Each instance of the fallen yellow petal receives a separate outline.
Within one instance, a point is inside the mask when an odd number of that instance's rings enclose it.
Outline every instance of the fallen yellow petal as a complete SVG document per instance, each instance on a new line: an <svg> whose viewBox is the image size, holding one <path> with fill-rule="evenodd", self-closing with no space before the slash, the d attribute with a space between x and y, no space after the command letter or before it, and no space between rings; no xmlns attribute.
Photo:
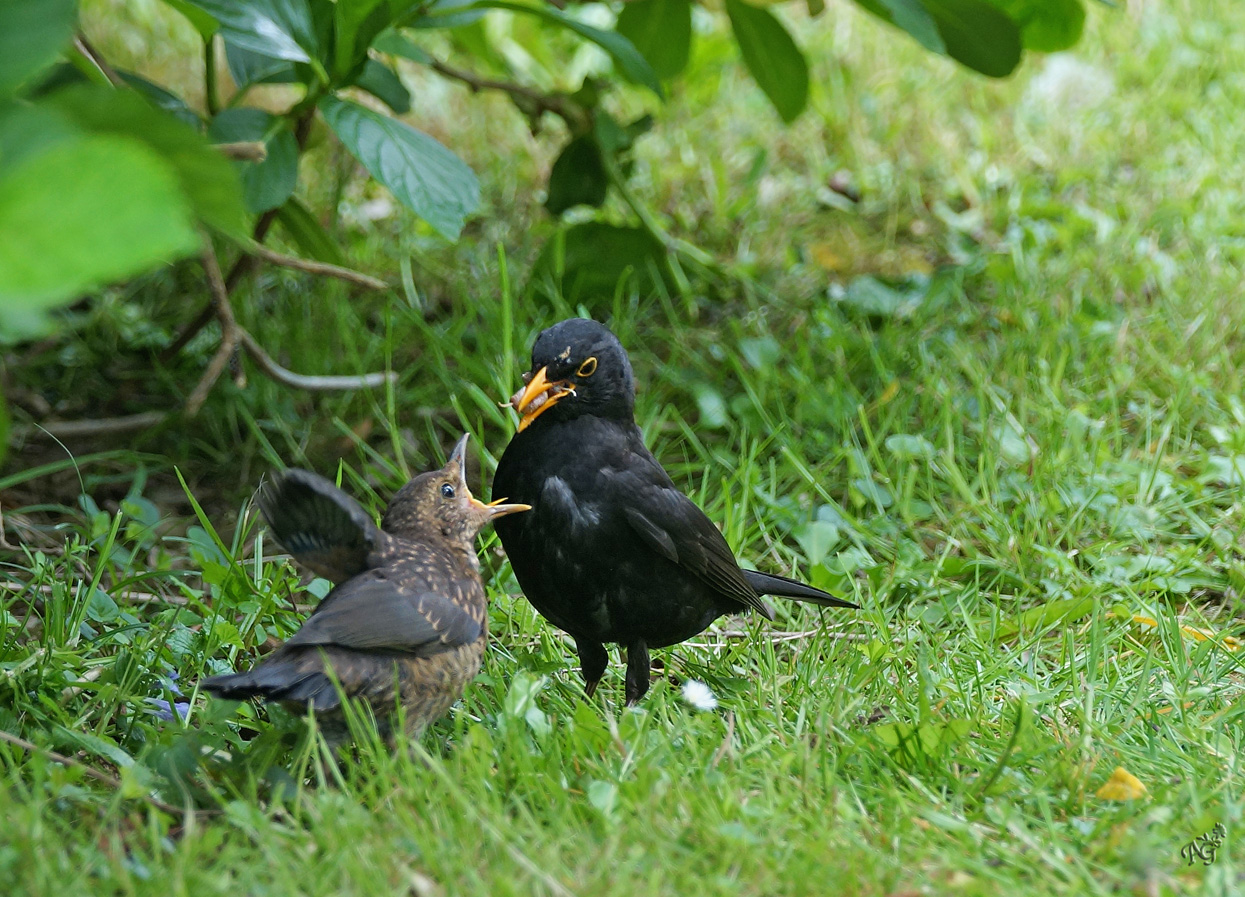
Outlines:
<svg viewBox="0 0 1245 897"><path fill-rule="evenodd" d="M1197 628L1184 624L1179 624L1179 630L1186 636L1199 641L1214 641L1229 652L1234 652L1242 648L1242 642L1235 637ZM1135 623L1150 628L1158 628L1159 624L1156 620L1150 617L1134 613L1131 618ZM1108 616L1122 616L1114 612L1108 612Z"/></svg>
<svg viewBox="0 0 1245 897"><path fill-rule="evenodd" d="M1103 786L1098 789L1096 796L1101 799L1115 801L1124 801L1138 799L1147 793L1146 786L1137 778L1121 766L1117 766L1111 776Z"/></svg>

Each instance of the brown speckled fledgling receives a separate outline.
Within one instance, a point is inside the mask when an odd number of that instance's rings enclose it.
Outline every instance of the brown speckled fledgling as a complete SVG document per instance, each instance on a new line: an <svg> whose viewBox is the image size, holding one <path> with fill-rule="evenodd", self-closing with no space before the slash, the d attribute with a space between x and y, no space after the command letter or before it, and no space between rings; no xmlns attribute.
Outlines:
<svg viewBox="0 0 1245 897"><path fill-rule="evenodd" d="M260 505L271 530L297 561L336 584L295 635L249 672L211 677L201 682L203 689L230 700L257 697L315 709L331 742L345 740L337 680L343 694L370 704L385 735L391 737L389 719L400 700L405 712L405 732L413 738L450 708L479 669L486 639L486 601L473 540L482 527L497 517L529 509L525 504L481 503L468 490L465 474L466 435L457 444L444 468L417 476L393 497L378 528L361 506L325 478L300 470L288 470L261 492Z"/></svg>

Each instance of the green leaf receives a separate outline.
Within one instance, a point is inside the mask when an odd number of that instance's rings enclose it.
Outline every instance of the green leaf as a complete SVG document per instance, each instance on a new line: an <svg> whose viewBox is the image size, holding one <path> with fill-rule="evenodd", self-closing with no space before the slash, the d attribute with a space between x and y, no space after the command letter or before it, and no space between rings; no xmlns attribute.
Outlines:
<svg viewBox="0 0 1245 897"><path fill-rule="evenodd" d="M457 239L465 220L479 206L479 184L474 172L454 154L433 138L401 122L350 102L329 95L320 101L319 107L329 125L346 147L378 181L389 189L396 198L449 240Z"/></svg>
<svg viewBox="0 0 1245 897"><path fill-rule="evenodd" d="M402 57L426 66L434 60L428 53L397 31L391 31L383 32L374 42L372 47L379 52Z"/></svg>
<svg viewBox="0 0 1245 897"><path fill-rule="evenodd" d="M561 25L601 47L611 56L621 72L628 80L649 88L659 97L664 98L662 87L652 67L646 59L626 37L615 31L605 31L585 24L554 8L543 6L529 6L507 0L477 0L471 6L478 9L490 8L534 15L545 20Z"/></svg>
<svg viewBox="0 0 1245 897"><path fill-rule="evenodd" d="M745 64L756 81L785 122L791 123L803 110L808 102L809 74L806 60L790 35L774 15L767 10L736 0L726 0L725 6Z"/></svg>
<svg viewBox="0 0 1245 897"><path fill-rule="evenodd" d="M666 280L667 261L663 247L642 228L617 226L601 222L590 221L568 227L546 244L534 266L535 275L560 279L562 292L568 301L606 297L612 297L623 277L630 277L638 289L646 291L654 288L657 280Z"/></svg>
<svg viewBox="0 0 1245 897"><path fill-rule="evenodd" d="M277 212L277 220L284 228L287 234L305 255L320 261L338 265L345 265L345 259L333 239L305 205L296 197L291 197Z"/></svg>
<svg viewBox="0 0 1245 897"><path fill-rule="evenodd" d="M306 0L187 0L190 4L210 14L219 23L221 35L237 46L265 56L299 62L309 62L317 57L318 47L310 9Z"/></svg>
<svg viewBox="0 0 1245 897"><path fill-rule="evenodd" d="M945 54L946 50L945 44L935 22L922 4L921 0L875 0L890 16L882 16L913 37L926 49L939 54Z"/></svg>
<svg viewBox="0 0 1245 897"><path fill-rule="evenodd" d="M206 40L216 33L218 29L216 19L202 10L194 6L187 0L164 0L165 4L183 15L199 33L202 38Z"/></svg>
<svg viewBox="0 0 1245 897"><path fill-rule="evenodd" d="M130 138L91 135L61 143L7 170L0 182L0 231L6 235L0 243L0 304L8 311L38 312L111 281L133 276L161 263L193 253L199 244L191 213L172 166L144 144Z"/></svg>
<svg viewBox="0 0 1245 897"><path fill-rule="evenodd" d="M117 72L125 82L145 97L152 105L197 130L204 124L197 114L181 98L162 87L132 72L120 70Z"/></svg>
<svg viewBox="0 0 1245 897"><path fill-rule="evenodd" d="M999 78L1009 75L1019 63L1022 51L1020 33L1016 24L1005 14L985 0L922 0L937 26L949 56L964 65L987 76Z"/></svg>
<svg viewBox="0 0 1245 897"><path fill-rule="evenodd" d="M232 79L239 90L254 84L267 83L295 83L298 79L294 67L288 60L274 58L236 45L226 39L225 44L226 62Z"/></svg>
<svg viewBox="0 0 1245 897"><path fill-rule="evenodd" d="M1070 624L1092 613L1095 605L1095 600L1091 597L1080 597L1054 600L1028 610L1020 615L1018 622L1001 624L995 636L999 640L1009 639L1022 632L1033 632L1050 629L1057 626Z"/></svg>
<svg viewBox="0 0 1245 897"><path fill-rule="evenodd" d="M53 145L76 138L81 132L63 117L41 107L18 102L0 103L0 159L2 172L18 164L27 157L37 155Z"/></svg>
<svg viewBox="0 0 1245 897"><path fill-rule="evenodd" d="M1023 46L1027 49L1043 52L1055 52L1067 49L1076 44L1082 35L1085 19L1085 10L1081 0L990 0L993 4L1005 12L1020 29Z"/></svg>
<svg viewBox="0 0 1245 897"><path fill-rule="evenodd" d="M281 206L294 192L298 175L298 143L282 119L258 109L248 108L225 109L213 120L209 129L209 136L219 143L253 141L265 143L267 154L263 161L233 162L241 177L243 193L248 211L257 214Z"/></svg>
<svg viewBox="0 0 1245 897"><path fill-rule="evenodd" d="M11 95L17 87L34 74L51 65L71 39L76 23L76 0L5 0L0 6L0 97Z"/></svg>
<svg viewBox="0 0 1245 897"><path fill-rule="evenodd" d="M570 141L564 148L552 166L545 206L550 213L556 216L576 205L601 206L606 198L608 179L597 142L590 136L581 136Z"/></svg>
<svg viewBox="0 0 1245 897"><path fill-rule="evenodd" d="M394 113L401 114L409 112L411 107L411 95L394 71L387 66L373 59L367 59L353 85L366 91L384 102Z"/></svg>
<svg viewBox="0 0 1245 897"><path fill-rule="evenodd" d="M88 86L77 86L57 92L46 100L46 105L65 114L70 121L83 129L103 134L116 134L140 141L162 156L175 172L198 217L211 227L236 238L247 237L247 219L239 177L228 160L208 144L204 137L189 127L150 105L135 92Z"/></svg>
<svg viewBox="0 0 1245 897"><path fill-rule="evenodd" d="M616 30L630 41L650 64L660 79L671 79L683 71L689 59L692 33L692 8L689 0L638 0L624 5L616 24Z"/></svg>
<svg viewBox="0 0 1245 897"><path fill-rule="evenodd" d="M368 49L375 36L391 24L394 19L387 0L349 0L349 2L337 2L334 6L334 74L339 78L343 78L355 68L357 63L366 58Z"/></svg>

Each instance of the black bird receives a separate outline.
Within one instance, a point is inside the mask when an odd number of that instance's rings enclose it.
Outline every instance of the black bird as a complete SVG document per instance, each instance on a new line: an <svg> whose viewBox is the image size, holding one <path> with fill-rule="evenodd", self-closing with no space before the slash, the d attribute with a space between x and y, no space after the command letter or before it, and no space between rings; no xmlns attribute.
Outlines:
<svg viewBox="0 0 1245 897"><path fill-rule="evenodd" d="M298 562L336 584L295 635L248 672L210 677L200 683L207 691L229 699L264 698L318 711L330 742L339 743L347 736L336 679L343 694L371 705L387 738L393 736L389 719L400 702L405 711L405 732L413 738L454 704L479 669L486 639L486 601L474 545L475 534L489 521L529 508L525 504L482 503L472 496L466 484L464 435L442 469L417 476L392 497L379 528L359 504L328 480L303 470L288 470L260 492L260 507L275 536Z"/></svg>
<svg viewBox="0 0 1245 897"><path fill-rule="evenodd" d="M635 385L624 347L606 327L586 319L569 319L544 330L535 341L526 385L510 401L521 416L518 431L503 453L494 480L493 491L531 506L532 512L498 521L496 528L524 593L541 614L575 639L588 696L593 694L609 662L604 643L617 643L626 649L627 665L625 695L628 705L637 702L649 688L649 648L673 645L704 631L718 616L751 608L772 621L774 612L759 597L765 593L827 606L856 607L825 592L781 576L741 569L724 537L703 511L681 492L647 448L634 418Z"/></svg>

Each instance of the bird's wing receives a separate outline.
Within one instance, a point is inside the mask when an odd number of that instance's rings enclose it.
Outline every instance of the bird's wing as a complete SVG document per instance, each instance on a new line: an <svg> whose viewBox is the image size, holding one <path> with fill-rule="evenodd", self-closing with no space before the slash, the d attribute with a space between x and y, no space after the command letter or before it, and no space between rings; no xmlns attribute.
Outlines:
<svg viewBox="0 0 1245 897"><path fill-rule="evenodd" d="M693 574L722 594L772 619L772 612L746 580L725 538L699 507L676 488L650 481L646 482L619 483L631 494L625 493L624 514L632 530L654 551ZM627 481L640 478L624 477Z"/></svg>
<svg viewBox="0 0 1245 897"><path fill-rule="evenodd" d="M297 633L287 642L287 646L334 646L364 651L390 652L420 656L429 656L474 642L483 632L483 622L462 605L441 592L417 588L404 588L400 575L390 568L369 571L335 588Z"/></svg>
<svg viewBox="0 0 1245 897"><path fill-rule="evenodd" d="M297 561L316 573L336 583L341 583L367 570L368 555L382 546L390 538L378 528L372 518L357 502L328 480L305 470L291 469L279 475L260 491L259 504L269 526L281 544Z"/></svg>

